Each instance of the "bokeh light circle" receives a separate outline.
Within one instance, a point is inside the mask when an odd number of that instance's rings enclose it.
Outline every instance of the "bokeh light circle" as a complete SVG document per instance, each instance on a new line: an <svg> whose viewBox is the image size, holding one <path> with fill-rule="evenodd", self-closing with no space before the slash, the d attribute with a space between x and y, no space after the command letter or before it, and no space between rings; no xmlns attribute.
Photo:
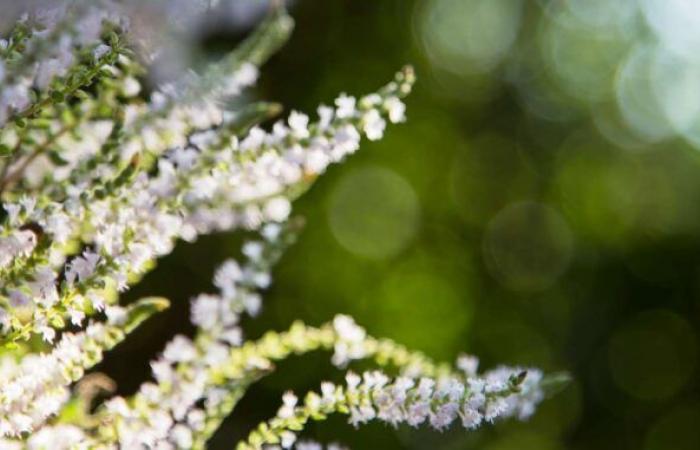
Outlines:
<svg viewBox="0 0 700 450"><path fill-rule="evenodd" d="M450 187L452 199L462 219L469 225L480 226L507 204L519 198L532 189L531 172L527 171L525 162L518 150L517 143L496 134L487 133L473 139L456 153L450 168ZM503 189L504 185L508 185L510 189Z"/></svg>
<svg viewBox="0 0 700 450"><path fill-rule="evenodd" d="M413 348L419 349L439 359L451 358L456 350L464 347L464 334L468 329L473 313L473 300L470 295L472 288L468 283L455 283L455 280L440 273L439 266L434 265L418 264L413 260L409 260L387 277L382 283L377 291L364 300L368 316L363 318L368 327L379 331L384 335Z"/></svg>
<svg viewBox="0 0 700 450"><path fill-rule="evenodd" d="M655 46L645 45L638 45L630 54L619 70L616 81L616 94L617 102L625 122L641 137L650 142L657 142L672 135L673 131L660 105L654 92L652 76L652 69L657 55Z"/></svg>
<svg viewBox="0 0 700 450"><path fill-rule="evenodd" d="M328 220L333 236L346 250L356 255L372 259L382 259L395 256L409 244L415 235L420 222L420 208L418 199L411 185L403 178L391 170L379 167L365 167L346 174L335 187L330 196L328 208Z"/></svg>
<svg viewBox="0 0 700 450"><path fill-rule="evenodd" d="M557 211L546 205L534 202L522 202L508 205L492 219L485 232L483 244L484 256L487 266L494 277L507 287L517 291L536 291L548 288L568 268L573 252L573 238L567 223Z"/></svg>
<svg viewBox="0 0 700 450"><path fill-rule="evenodd" d="M628 43L619 33L592 30L584 23L574 18L558 18L543 23L538 36L545 67L552 73L559 86L570 96L584 103L593 103L609 98L612 92L614 78L618 63L626 54Z"/></svg>
<svg viewBox="0 0 700 450"><path fill-rule="evenodd" d="M515 41L519 28L522 12L522 0L431 0L420 6L417 12L417 31L427 56L433 65L449 72L460 75L488 72L501 62Z"/></svg>
<svg viewBox="0 0 700 450"><path fill-rule="evenodd" d="M677 133L682 134L700 119L700 69L700 64L679 57L667 51L657 49L652 59L650 75L653 89L658 104L665 117Z"/></svg>
<svg viewBox="0 0 700 450"><path fill-rule="evenodd" d="M653 310L640 313L618 328L610 340L608 355L611 373L616 384L629 395L644 400L659 400L668 398L677 393L691 377L696 363L696 351L695 336L689 324L680 316L667 310Z"/></svg>
<svg viewBox="0 0 700 450"><path fill-rule="evenodd" d="M675 53L692 58L697 58L697 50L700 46L700 3L695 0L641 0L640 5L646 20L664 46Z"/></svg>

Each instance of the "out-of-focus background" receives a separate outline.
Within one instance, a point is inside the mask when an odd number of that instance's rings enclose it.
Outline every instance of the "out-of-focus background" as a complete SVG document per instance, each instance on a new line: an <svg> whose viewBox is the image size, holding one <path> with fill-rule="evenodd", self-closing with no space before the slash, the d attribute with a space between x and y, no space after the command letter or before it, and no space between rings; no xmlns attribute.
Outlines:
<svg viewBox="0 0 700 450"><path fill-rule="evenodd" d="M294 206L308 225L278 267L261 316L244 324L249 338L268 329L284 330L296 318L317 325L341 312L350 314L373 335L393 338L438 359L453 360L461 351L479 355L485 368L502 363L571 371L575 381L563 392L545 403L528 423L506 422L471 433L457 428L444 433L372 425L355 431L341 416L307 429L306 437L349 444L350 448L528 450L589 449L700 449L700 386L698 374L698 331L700 327L700 2L689 0L382 0L299 0L289 5L298 25L291 42L263 69L261 84L251 97L269 99L309 113L342 90L354 95L373 91L405 63L414 63L420 81L408 102L408 124L390 128L383 142L365 143L359 154L331 170ZM187 310L191 296L209 289L213 267L227 257L238 254L242 234L210 236L194 245L183 244L127 296L166 295L175 306L135 334L99 367L119 382L123 393L132 392L148 374L148 363L174 333L189 333ZM290 360L253 389L215 437L210 448L228 448L258 422L274 414L286 389L302 393L340 375L322 354ZM256 1L227 2L237 26L210 26L200 45L211 58L232 47L256 21Z"/></svg>

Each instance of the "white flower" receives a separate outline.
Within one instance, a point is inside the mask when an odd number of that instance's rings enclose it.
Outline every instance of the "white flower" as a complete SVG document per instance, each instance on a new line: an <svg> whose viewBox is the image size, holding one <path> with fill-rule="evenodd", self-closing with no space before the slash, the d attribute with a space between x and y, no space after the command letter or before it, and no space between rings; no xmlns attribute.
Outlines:
<svg viewBox="0 0 700 450"><path fill-rule="evenodd" d="M93 57L97 60L98 60L111 51L111 47L107 45L103 44L99 44L93 51Z"/></svg>
<svg viewBox="0 0 700 450"><path fill-rule="evenodd" d="M193 443L192 434L191 430L186 426L182 424L179 424L174 426L171 432L171 438L178 448L183 449L190 449Z"/></svg>
<svg viewBox="0 0 700 450"><path fill-rule="evenodd" d="M293 392L289 391L284 394L283 399L283 403L282 407L278 410L277 415L279 417L285 419L293 417L295 408L297 404L298 399Z"/></svg>
<svg viewBox="0 0 700 450"><path fill-rule="evenodd" d="M213 295L201 294L192 301L191 314L191 321L196 325L204 329L210 329L218 323L220 310L220 298Z"/></svg>
<svg viewBox="0 0 700 450"><path fill-rule="evenodd" d="M200 409L195 409L190 411L187 415L187 423L190 428L194 430L199 431L203 429L205 425L206 416L204 412Z"/></svg>
<svg viewBox="0 0 700 450"><path fill-rule="evenodd" d="M42 265L36 270L35 279L28 285L30 285L32 292L38 303L45 307L49 307L55 304L58 300L58 292L56 288L56 275L50 267Z"/></svg>
<svg viewBox="0 0 700 450"><path fill-rule="evenodd" d="M198 177L193 180L193 189L192 193L196 199L207 199L212 198L217 189L218 185L217 180L212 176L205 176L201 177Z"/></svg>
<svg viewBox="0 0 700 450"><path fill-rule="evenodd" d="M465 406L460 414L462 419L462 423L465 428L470 429L474 429L481 425L483 418L483 416L478 410Z"/></svg>
<svg viewBox="0 0 700 450"><path fill-rule="evenodd" d="M307 441L299 441L296 446L296 450L323 450L323 446L320 444L315 442Z"/></svg>
<svg viewBox="0 0 700 450"><path fill-rule="evenodd" d="M128 77L124 79L121 91L124 96L129 97L134 97L139 94L141 90L141 86L137 79L133 77Z"/></svg>
<svg viewBox="0 0 700 450"><path fill-rule="evenodd" d="M255 65L248 62L244 62L235 73L235 78L238 84L245 86L253 85L256 81L258 76L258 69Z"/></svg>
<svg viewBox="0 0 700 450"><path fill-rule="evenodd" d="M72 260L66 273L66 278L69 283L73 283L77 277L79 281L83 282L91 276L94 272L97 264L100 258L98 254L89 251L85 251L81 256L77 257Z"/></svg>
<svg viewBox="0 0 700 450"><path fill-rule="evenodd" d="M249 151L254 150L261 147L265 141L266 135L265 131L260 128L256 126L251 129L246 137L240 142L239 147L241 151Z"/></svg>
<svg viewBox="0 0 700 450"><path fill-rule="evenodd" d="M262 243L258 242L248 242L243 245L242 253L253 261L258 261L261 259L264 249Z"/></svg>
<svg viewBox="0 0 700 450"><path fill-rule="evenodd" d="M55 339L56 334L56 330L53 328L47 325L39 325L37 330L42 336L42 338L45 342L50 343Z"/></svg>
<svg viewBox="0 0 700 450"><path fill-rule="evenodd" d="M281 433L281 439L280 443L282 447L286 449L291 448L296 440L296 436L293 432L289 431L285 431Z"/></svg>
<svg viewBox="0 0 700 450"><path fill-rule="evenodd" d="M336 99L335 103L337 107L336 113L336 117L340 119L344 119L354 117L355 113L356 98L348 96L344 94L340 94L342 95Z"/></svg>
<svg viewBox="0 0 700 450"><path fill-rule="evenodd" d="M352 391L357 388L360 384L362 380L362 378L356 374L352 372L348 372L345 377L346 383L347 385L349 390Z"/></svg>
<svg viewBox="0 0 700 450"><path fill-rule="evenodd" d="M163 353L165 360L172 362L185 362L190 361L195 358L197 354L194 346L190 340L184 336L178 335L167 345Z"/></svg>
<svg viewBox="0 0 700 450"><path fill-rule="evenodd" d="M86 315L84 311L72 308L69 311L69 313L70 319L72 324L76 326L80 326L84 320Z"/></svg>
<svg viewBox="0 0 700 450"><path fill-rule="evenodd" d="M46 231L52 234L55 241L60 244L65 243L72 233L70 217L62 211L56 211L50 215L43 224Z"/></svg>
<svg viewBox="0 0 700 450"><path fill-rule="evenodd" d="M333 327L339 338L334 347L334 353L332 359L333 364L339 367L342 367L352 360L366 357L366 350L364 346L364 340L366 336L366 331L360 327L348 316L339 315L333 319Z"/></svg>
<svg viewBox="0 0 700 450"><path fill-rule="evenodd" d="M363 120L364 124L363 129L368 139L373 140L371 141L382 139L384 131L386 127L386 123L379 113L376 109L372 109L363 115Z"/></svg>
<svg viewBox="0 0 700 450"><path fill-rule="evenodd" d="M384 103L384 107L388 112L390 122L395 124L403 122L406 120L405 113L406 108L404 103L398 98L392 96L387 99Z"/></svg>
<svg viewBox="0 0 700 450"><path fill-rule="evenodd" d="M242 279L242 271L236 260L229 259L222 264L217 270L214 277L214 285L222 290L235 289L235 285Z"/></svg>
<svg viewBox="0 0 700 450"><path fill-rule="evenodd" d="M264 214L267 219L276 222L281 222L285 221L288 217L291 211L291 203L286 198L282 197L277 197L266 202L264 209Z"/></svg>
<svg viewBox="0 0 700 450"><path fill-rule="evenodd" d="M242 297L242 303L247 313L252 317L257 316L261 309L262 299L260 295L251 293ZM269 278L265 280L259 280L258 281L258 285L262 287L268 287L270 280ZM263 281L263 283L259 282Z"/></svg>
<svg viewBox="0 0 700 450"><path fill-rule="evenodd" d="M20 308L24 306L28 306L32 300L30 296L23 292L18 289L12 289L9 291L10 305L14 308Z"/></svg>
<svg viewBox="0 0 700 450"><path fill-rule="evenodd" d="M154 376L159 383L168 383L172 381L174 377L174 372L169 362L165 360L158 360L151 363L152 372Z"/></svg>
<svg viewBox="0 0 700 450"><path fill-rule="evenodd" d="M299 139L303 139L309 137L309 132L308 128L309 118L307 115L300 113L296 111L292 111L288 119L288 123L291 130L295 137Z"/></svg>
<svg viewBox="0 0 700 450"><path fill-rule="evenodd" d="M365 330L361 327L357 325L351 317L346 315L337 315L333 321L333 326L340 339L350 342L360 342L365 338L366 334Z"/></svg>
<svg viewBox="0 0 700 450"><path fill-rule="evenodd" d="M281 234L282 230L282 225L271 223L264 226L261 231L261 235L269 242L273 242L277 240Z"/></svg>
<svg viewBox="0 0 700 450"><path fill-rule="evenodd" d="M227 343L232 346L240 346L243 342L243 338L241 329L237 327L233 327L228 329L221 333L220 338L222 341Z"/></svg>
<svg viewBox="0 0 700 450"><path fill-rule="evenodd" d="M457 367L462 371L469 377L475 376L477 372L479 364L479 360L477 357L463 354L458 357L457 362Z"/></svg>
<svg viewBox="0 0 700 450"><path fill-rule="evenodd" d="M330 126L335 112L333 108L324 105L320 105L317 110L317 113L319 117L319 121L318 126L322 131L327 130Z"/></svg>

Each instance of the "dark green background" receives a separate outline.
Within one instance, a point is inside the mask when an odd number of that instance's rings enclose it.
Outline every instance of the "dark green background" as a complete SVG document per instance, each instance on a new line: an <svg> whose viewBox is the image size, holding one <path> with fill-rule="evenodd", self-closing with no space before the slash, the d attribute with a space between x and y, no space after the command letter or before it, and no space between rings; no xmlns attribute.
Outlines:
<svg viewBox="0 0 700 450"><path fill-rule="evenodd" d="M354 448L528 450L581 449L700 449L700 400L697 367L700 302L700 164L697 151L675 139L630 152L609 144L596 129L585 107L564 95L551 78L543 77L544 91L568 104L553 121L524 108L518 63L537 68L544 63L529 54L542 13L537 2L526 2L518 40L503 62L486 73L446 79L430 64L415 27L419 16L413 1L298 0L292 11L298 25L290 43L265 68L255 96L311 113L320 102L330 102L341 90L355 95L373 91L405 63L414 63L420 81L408 102L408 124L389 128L383 142L367 143L343 165L332 167L294 207L308 221L305 229L276 270L260 317L244 323L249 338L270 329L283 330L295 319L319 325L341 312L351 314L374 335L394 338L437 359L453 360L461 351L479 355L485 368L502 363L539 366L548 371L569 370L575 381L567 390L543 404L530 423L506 422L471 433L457 428L445 433L372 425L355 431L342 416L309 428L303 435L326 442L337 440ZM99 367L118 381L121 393L133 392L148 375L148 362L176 332L192 333L187 321L189 299L198 292L210 290L213 267L230 255L237 255L242 233L205 237L194 245L182 243L126 297L163 295L172 299L173 307L137 332ZM313 355L280 364L277 372L253 388L213 441L211 448L229 448L256 423L274 414L286 389L302 393L340 375L328 364L329 355ZM231 46L239 34L216 33L204 43L214 53ZM570 50L572 60L591 58L586 46ZM341 231L347 246L340 245L333 220L350 225Z"/></svg>

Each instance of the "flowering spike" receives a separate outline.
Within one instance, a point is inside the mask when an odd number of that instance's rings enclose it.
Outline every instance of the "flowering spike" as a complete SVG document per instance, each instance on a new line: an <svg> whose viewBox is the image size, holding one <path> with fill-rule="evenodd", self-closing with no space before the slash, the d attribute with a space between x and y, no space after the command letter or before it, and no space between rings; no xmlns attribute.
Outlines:
<svg viewBox="0 0 700 450"><path fill-rule="evenodd" d="M417 379L402 377L392 379L380 371L366 372L359 376L351 372L346 375L346 386L337 386L327 382L322 384L321 395L313 392L305 395L303 404L297 405L297 397L290 393L284 395L283 405L273 419L260 425L245 441L238 443L237 450L261 450L267 444L279 444L284 448L291 448L296 440L296 433L304 428L309 420L324 420L332 413L342 413L350 416L350 423L356 426L376 420L395 426L403 423L416 427L427 424L438 430L444 430L458 419L466 429L474 429L486 422L492 422L497 419L515 416L525 419L542 398L541 387L541 374L536 370L531 372L503 368L466 380L451 377L437 378L424 377ZM509 382L513 379L518 379L520 388L516 388Z"/></svg>
<svg viewBox="0 0 700 450"><path fill-rule="evenodd" d="M125 321L123 325L124 332L128 334L142 324L146 320L156 313L163 311L169 307L170 303L166 298L158 297L148 297L140 300L127 308Z"/></svg>

